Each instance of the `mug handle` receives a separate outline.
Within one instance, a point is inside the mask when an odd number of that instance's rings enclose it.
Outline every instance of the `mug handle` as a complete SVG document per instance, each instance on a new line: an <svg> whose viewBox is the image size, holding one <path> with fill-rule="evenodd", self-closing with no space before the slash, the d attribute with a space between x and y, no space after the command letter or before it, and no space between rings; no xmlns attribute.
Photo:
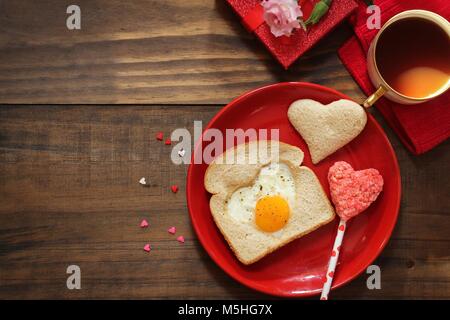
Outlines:
<svg viewBox="0 0 450 320"><path fill-rule="evenodd" d="M362 105L366 108L368 108L370 107L380 98L389 90L382 85L380 85L377 90L364 101Z"/></svg>

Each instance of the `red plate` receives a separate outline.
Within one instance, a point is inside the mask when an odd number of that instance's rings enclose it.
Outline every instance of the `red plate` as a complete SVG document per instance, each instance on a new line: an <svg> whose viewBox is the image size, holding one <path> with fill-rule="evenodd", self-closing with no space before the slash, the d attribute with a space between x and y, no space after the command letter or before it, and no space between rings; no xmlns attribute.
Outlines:
<svg viewBox="0 0 450 320"><path fill-rule="evenodd" d="M369 113L366 127L360 135L349 144L317 165L312 164L307 146L303 140L290 124L287 117L287 109L294 100L308 98L327 104L338 99L349 99L348 97L334 90L318 85L306 83L279 83L254 90L239 97L222 109L211 121L205 129L214 128L221 130L239 128L246 129L279 128L281 141L300 147L305 153L304 165L312 169L318 177L328 195L327 171L332 164L339 160L347 161L356 169L377 168L384 178L384 188L376 202L371 205L367 211L349 222L332 288L337 288L350 281L367 268L379 254L387 243L396 222L400 204L401 185L400 174L395 154L386 136L374 118ZM193 226L202 245L216 263L233 278L249 287L265 293L280 296L307 296L319 294L321 290L338 223L338 219L300 239L296 240L274 252L253 265L245 266L236 259L214 222L209 209L210 194L204 189L203 181L207 164L191 164L187 176L187 202ZM196 150L201 146L197 143Z"/></svg>

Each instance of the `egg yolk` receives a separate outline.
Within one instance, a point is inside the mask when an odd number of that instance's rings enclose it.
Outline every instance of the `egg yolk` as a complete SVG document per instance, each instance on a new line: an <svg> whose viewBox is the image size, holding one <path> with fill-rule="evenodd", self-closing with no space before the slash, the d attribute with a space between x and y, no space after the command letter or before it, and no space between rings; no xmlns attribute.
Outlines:
<svg viewBox="0 0 450 320"><path fill-rule="evenodd" d="M258 200L256 204L255 217L255 222L258 227L262 230L266 232L274 232L279 230L283 228L287 222L289 218L290 211L289 206L286 200L280 196L267 196Z"/></svg>

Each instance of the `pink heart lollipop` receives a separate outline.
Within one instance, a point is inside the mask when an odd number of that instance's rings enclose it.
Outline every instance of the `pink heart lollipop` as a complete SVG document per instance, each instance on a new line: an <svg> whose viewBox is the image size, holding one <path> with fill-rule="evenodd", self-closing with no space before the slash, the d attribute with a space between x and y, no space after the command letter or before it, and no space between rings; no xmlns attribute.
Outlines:
<svg viewBox="0 0 450 320"><path fill-rule="evenodd" d="M355 171L347 162L341 161L335 163L329 170L328 175L328 179L330 187L331 197L336 209L336 213L340 216L340 218L346 221L367 209L371 203L375 201L382 190L383 186L383 178L376 169L368 169L359 171Z"/></svg>
<svg viewBox="0 0 450 320"><path fill-rule="evenodd" d="M345 231L347 227L346 222L366 209L375 201L382 190L383 186L383 178L376 169L368 169L359 171L355 171L350 164L341 161L335 163L329 170L328 175L331 197L336 209L336 213L341 217L332 251L321 295L321 300L327 300L333 279Z"/></svg>

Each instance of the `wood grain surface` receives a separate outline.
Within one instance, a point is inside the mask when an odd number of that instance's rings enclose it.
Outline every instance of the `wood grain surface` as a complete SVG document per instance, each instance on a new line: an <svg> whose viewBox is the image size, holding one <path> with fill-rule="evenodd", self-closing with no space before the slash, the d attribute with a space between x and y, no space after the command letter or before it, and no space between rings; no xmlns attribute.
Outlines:
<svg viewBox="0 0 450 320"><path fill-rule="evenodd" d="M335 52L337 48L350 33L350 28L341 28L332 33L312 51L304 56L287 71L283 71L281 67L266 50L263 45L244 29L239 20L224 0L169 0L163 1L79 0L75 2L81 7L81 30L69 31L65 23L67 2L52 0L33 1L29 0L7 0L0 2L0 101L4 103L71 103L78 104L139 103L166 104L170 103L223 104L243 92L268 83L293 80L311 81L332 87L352 96L358 97L359 91L349 79L346 70L341 65Z"/></svg>
<svg viewBox="0 0 450 320"><path fill-rule="evenodd" d="M68 31L65 25L67 2L54 0L0 1L0 184L0 299L65 298L160 298L271 298L246 288L228 277L209 257L199 243L190 225L184 193L187 167L173 165L170 159L170 148L154 139L155 132L162 130L167 136L174 128L185 127L192 130L194 120L209 121L225 103L249 89L270 83L289 80L311 81L335 88L358 100L364 97L337 57L336 50L351 33L350 27L343 25L331 33L287 71L282 70L260 43L244 30L238 19L222 0L160 1L78 0L82 13L82 31ZM421 157L409 154L375 110L374 115L383 126L396 151L402 175L403 193L399 220L389 243L376 262L382 269L382 290L367 290L365 274L333 293L333 298L370 299L381 298L450 299L450 210L448 174L450 170L450 141L446 142ZM71 264L80 265L82 272L82 290L66 289L66 267ZM187 241L181 246L165 229L174 224ZM151 254L145 254L141 249L147 241L155 247ZM150 182L150 187L145 188L136 183L144 175ZM137 228L142 218L150 220L150 229ZM170 190L170 184L178 184L181 190L175 195Z"/></svg>

